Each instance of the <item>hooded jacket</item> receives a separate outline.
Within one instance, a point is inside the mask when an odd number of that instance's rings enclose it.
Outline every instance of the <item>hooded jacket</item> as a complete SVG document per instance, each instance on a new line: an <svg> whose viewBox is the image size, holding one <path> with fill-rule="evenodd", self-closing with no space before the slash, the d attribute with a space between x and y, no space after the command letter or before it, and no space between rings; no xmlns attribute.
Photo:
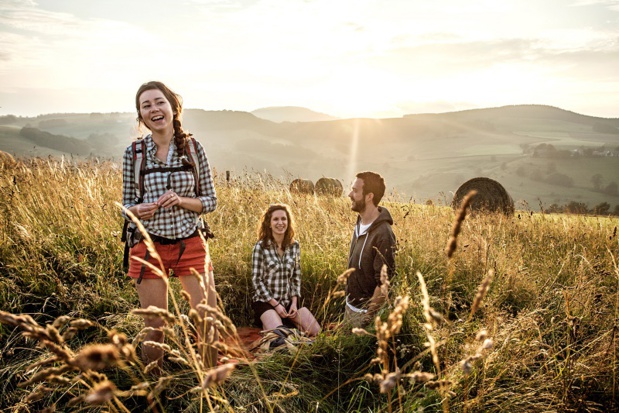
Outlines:
<svg viewBox="0 0 619 413"><path fill-rule="evenodd" d="M377 286L381 286L380 275L383 264L387 265L389 279L395 272L395 259L396 239L392 230L393 220L388 210L383 207L378 207L379 215L364 234L359 234L361 217L358 217L353 234L350 248L348 268L355 268L354 272L348 278L346 289L347 299L350 304L356 307L362 308L372 296Z"/></svg>

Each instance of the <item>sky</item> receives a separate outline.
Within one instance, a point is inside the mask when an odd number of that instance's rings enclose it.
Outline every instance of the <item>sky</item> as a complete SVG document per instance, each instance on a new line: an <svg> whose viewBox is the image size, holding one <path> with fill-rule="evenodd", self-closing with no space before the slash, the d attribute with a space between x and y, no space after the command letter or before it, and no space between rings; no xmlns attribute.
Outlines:
<svg viewBox="0 0 619 413"><path fill-rule="evenodd" d="M338 117L395 117L415 113L432 113L518 104L545 104L592 116L619 118L619 0L192 0L0 0L0 115L32 116L49 113L134 112L135 91L145 81L160 80L182 96L186 108L250 111L270 106L300 106Z"/></svg>

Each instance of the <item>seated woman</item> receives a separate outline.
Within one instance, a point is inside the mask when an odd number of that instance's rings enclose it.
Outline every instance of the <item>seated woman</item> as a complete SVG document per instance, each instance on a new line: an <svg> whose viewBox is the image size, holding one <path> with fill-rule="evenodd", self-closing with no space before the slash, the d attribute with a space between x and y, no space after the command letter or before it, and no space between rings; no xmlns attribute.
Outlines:
<svg viewBox="0 0 619 413"><path fill-rule="evenodd" d="M292 216L289 207L284 204L271 204L263 215L258 231L258 241L254 246L252 260L252 281L254 289L253 306L257 325L266 330L272 330L279 331L282 326L295 327L312 337L317 335L320 331L321 327L311 313L306 307L298 308L300 293L301 276L299 243L294 240L294 232Z"/></svg>

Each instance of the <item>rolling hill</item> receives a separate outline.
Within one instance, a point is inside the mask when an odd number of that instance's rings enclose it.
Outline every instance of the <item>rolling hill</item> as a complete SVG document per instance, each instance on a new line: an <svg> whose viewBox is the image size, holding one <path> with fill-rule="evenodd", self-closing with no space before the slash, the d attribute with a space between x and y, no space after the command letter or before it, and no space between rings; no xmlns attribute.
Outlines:
<svg viewBox="0 0 619 413"><path fill-rule="evenodd" d="M613 207L619 203L619 196L612 189L612 183L619 184L619 119L596 118L552 107L536 105L521 105L435 114L418 114L386 119L347 119L273 122L247 112L189 109L184 112L184 126L204 144L212 164L219 172L230 170L234 176L249 172L266 172L289 181L296 177L316 180L323 176L339 178L347 188L357 170L376 170L385 176L388 186L400 197L421 202L449 203L458 186L472 177L484 176L499 180L520 207L538 208L575 201L585 203L591 207L606 201ZM23 135L22 129L26 127L48 133L45 138L66 142L73 138L83 141L78 155L85 156L84 145L90 148L89 155L120 159L124 149L138 133L133 113L49 114L31 118L8 116L0 118L0 149L16 156L58 156L63 146L34 142ZM309 112L295 109L287 114L298 113L301 119ZM594 175L600 176L596 186L591 180Z"/></svg>
<svg viewBox="0 0 619 413"><path fill-rule="evenodd" d="M293 106L286 106L284 107L269 107L257 109L251 112L254 115L260 118L276 122L309 122L334 120L339 119L335 117L327 114L316 112L306 108Z"/></svg>

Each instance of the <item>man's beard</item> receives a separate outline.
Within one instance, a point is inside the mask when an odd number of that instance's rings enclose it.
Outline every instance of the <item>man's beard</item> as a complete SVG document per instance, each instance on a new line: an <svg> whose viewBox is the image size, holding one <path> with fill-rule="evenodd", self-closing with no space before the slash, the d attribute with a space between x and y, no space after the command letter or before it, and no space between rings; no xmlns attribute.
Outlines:
<svg viewBox="0 0 619 413"><path fill-rule="evenodd" d="M366 204L365 199L362 199L358 201L353 200L352 202L351 209L356 212L361 213L363 213L366 207Z"/></svg>

